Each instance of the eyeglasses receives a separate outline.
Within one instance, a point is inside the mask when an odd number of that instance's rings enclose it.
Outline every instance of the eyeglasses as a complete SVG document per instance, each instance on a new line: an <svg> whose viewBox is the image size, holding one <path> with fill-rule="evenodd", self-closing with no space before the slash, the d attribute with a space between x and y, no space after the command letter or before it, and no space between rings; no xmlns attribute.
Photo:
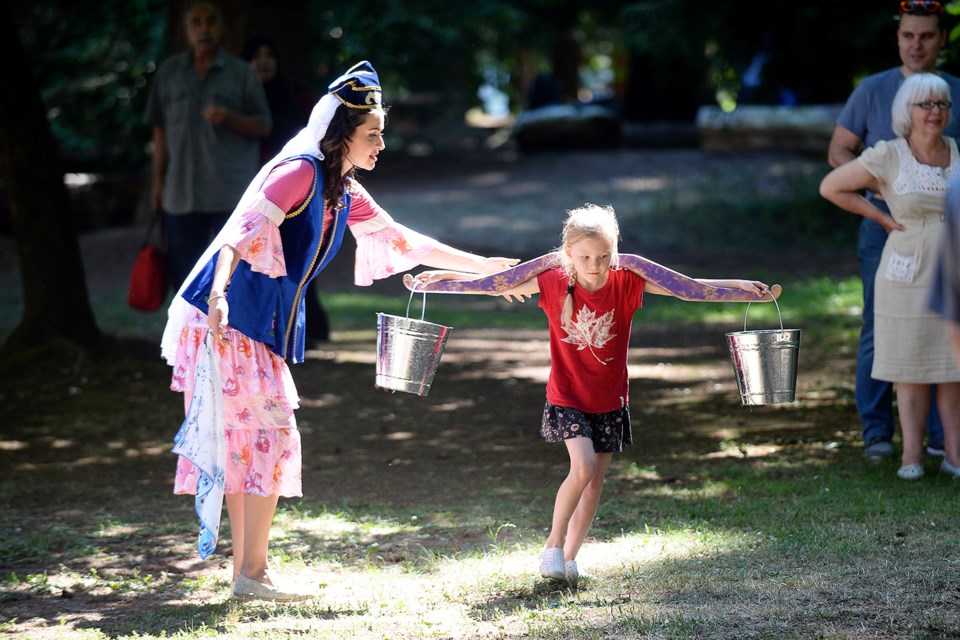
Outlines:
<svg viewBox="0 0 960 640"><path fill-rule="evenodd" d="M952 102L948 101L939 101L927 100L925 101L911 104L914 106L918 106L925 111L932 111L934 107L938 108L942 112L949 110L952 106Z"/></svg>
<svg viewBox="0 0 960 640"><path fill-rule="evenodd" d="M910 14L919 12L924 13L934 13L943 14L943 8L941 2L934 0L903 0L900 4L900 13L905 13Z"/></svg>

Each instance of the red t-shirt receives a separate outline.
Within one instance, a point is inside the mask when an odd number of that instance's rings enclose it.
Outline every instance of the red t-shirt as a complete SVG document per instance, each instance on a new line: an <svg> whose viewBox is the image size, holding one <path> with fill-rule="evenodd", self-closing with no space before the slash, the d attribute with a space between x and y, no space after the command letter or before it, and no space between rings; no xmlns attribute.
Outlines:
<svg viewBox="0 0 960 640"><path fill-rule="evenodd" d="M606 284L598 291L590 292L577 285L573 294L572 333L561 328L560 315L566 297L567 277L561 269L554 269L538 275L539 304L548 318L550 337L551 369L547 385L547 401L555 405L575 408L588 413L606 413L625 407L629 403L627 357L632 319L636 309L641 308L645 281L630 270L612 269Z"/></svg>

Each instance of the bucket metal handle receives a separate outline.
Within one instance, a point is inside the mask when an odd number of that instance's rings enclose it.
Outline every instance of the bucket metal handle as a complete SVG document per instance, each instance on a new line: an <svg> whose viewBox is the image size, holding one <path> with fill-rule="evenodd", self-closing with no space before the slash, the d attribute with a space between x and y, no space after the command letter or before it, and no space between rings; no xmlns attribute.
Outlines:
<svg viewBox="0 0 960 640"><path fill-rule="evenodd" d="M418 283L415 281L411 289L410 298L408 299L408 303L406 313L406 317L409 318L410 313L410 309L413 297ZM425 316L425 311L426 299L427 291L422 289L423 298L421 312L421 321L423 321Z"/></svg>
<svg viewBox="0 0 960 640"><path fill-rule="evenodd" d="M769 289L765 292L770 295L775 304L777 309L780 326L781 331L783 331L783 326L782 317L778 303L776 298ZM744 331L748 330L747 329L747 315L749 311L750 305L753 302L748 302L747 307L745 312L744 323Z"/></svg>

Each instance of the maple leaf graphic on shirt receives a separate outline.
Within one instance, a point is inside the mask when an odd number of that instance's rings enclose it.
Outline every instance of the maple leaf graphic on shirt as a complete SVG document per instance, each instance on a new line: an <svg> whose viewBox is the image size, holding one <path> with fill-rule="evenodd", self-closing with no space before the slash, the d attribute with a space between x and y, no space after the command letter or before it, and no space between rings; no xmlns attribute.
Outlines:
<svg viewBox="0 0 960 640"><path fill-rule="evenodd" d="M612 310L598 317L595 312L584 305L577 314L575 320L564 328L568 335L562 341L576 345L578 350L589 349L592 355L603 364L613 359L612 357L602 359L595 353L594 348L601 348L617 335L611 332L614 323L614 311Z"/></svg>

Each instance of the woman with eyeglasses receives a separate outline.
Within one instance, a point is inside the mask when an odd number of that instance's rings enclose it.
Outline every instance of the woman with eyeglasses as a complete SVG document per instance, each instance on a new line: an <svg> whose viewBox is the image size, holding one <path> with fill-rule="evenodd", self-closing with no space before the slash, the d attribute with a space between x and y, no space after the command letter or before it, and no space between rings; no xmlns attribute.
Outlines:
<svg viewBox="0 0 960 640"><path fill-rule="evenodd" d="M895 139L890 114L894 97L905 79L914 73L936 73L950 85L952 94L960 97L960 78L937 68L940 54L948 39L950 28L942 4L935 0L903 0L895 17L895 39L900 64L875 73L859 81L838 117L830 142L827 155L831 167L836 168L854 159L866 148L872 147L878 141ZM877 462L894 456L893 439L895 428L892 384L871 378L874 349L874 283L887 233L883 227L864 217L859 226L856 247L862 286L862 323L856 357L855 390L856 409L862 424L863 453L868 461ZM940 418L933 402L927 425L927 453L933 456L943 456L943 436ZM960 103L953 107L952 121L945 132L949 136L960 137ZM867 192L866 197L882 211L890 211L878 193ZM890 11L896 5L891 0Z"/></svg>
<svg viewBox="0 0 960 640"><path fill-rule="evenodd" d="M944 231L943 216L945 197L949 183L960 174L960 159L954 138L943 135L951 119L950 86L937 74L919 73L909 76L895 95L892 108L892 125L896 139L878 142L856 159L833 170L821 181L820 194L840 208L880 224L888 234L875 280L875 350L871 377L894 383L903 440L902 461L897 476L908 481L923 477L922 450L924 426L931 407L931 386L936 385L936 403L943 424L945 456L941 464L941 471L960 478L960 367L953 358L943 321L927 309L926 303L933 279L937 250ZM863 196L864 189L880 193L891 210L888 214Z"/></svg>

